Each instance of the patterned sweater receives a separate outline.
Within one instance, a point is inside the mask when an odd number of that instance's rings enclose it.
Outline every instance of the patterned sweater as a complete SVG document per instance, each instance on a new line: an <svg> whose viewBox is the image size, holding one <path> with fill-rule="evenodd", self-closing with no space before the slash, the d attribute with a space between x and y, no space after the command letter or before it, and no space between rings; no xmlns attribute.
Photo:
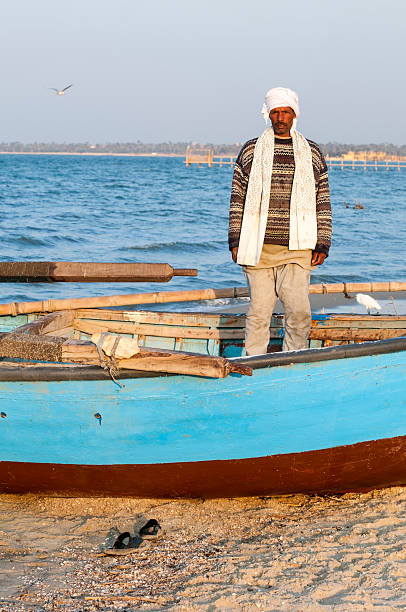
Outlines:
<svg viewBox="0 0 406 612"><path fill-rule="evenodd" d="M292 139L283 139L275 137L275 145L269 209L264 243L289 246L290 210L290 200L295 167ZM317 243L314 250L328 255L331 242L331 232L332 222L327 167L322 154L317 144L308 140L312 154L316 191ZM257 138L247 142L241 150L236 161L232 184L229 221L229 248L238 247L248 182Z"/></svg>

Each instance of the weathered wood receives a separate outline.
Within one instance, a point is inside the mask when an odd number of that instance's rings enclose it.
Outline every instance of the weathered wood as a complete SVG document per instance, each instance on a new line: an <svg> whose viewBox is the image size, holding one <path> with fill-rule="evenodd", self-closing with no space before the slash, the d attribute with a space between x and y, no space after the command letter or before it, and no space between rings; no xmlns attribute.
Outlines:
<svg viewBox="0 0 406 612"><path fill-rule="evenodd" d="M222 357L217 357L174 351L146 348L140 347L140 353L128 359L117 360L118 368L146 371L152 371L222 378L233 372L252 375L252 368L241 370L239 364L235 364ZM93 365L99 365L100 361L96 346L90 342L78 340L71 340L64 343L62 347L62 361Z"/></svg>
<svg viewBox="0 0 406 612"><path fill-rule="evenodd" d="M403 329L345 329L311 328L309 336L309 340L319 340L356 341L373 341L391 338L406 336L406 331Z"/></svg>
<svg viewBox="0 0 406 612"><path fill-rule="evenodd" d="M139 324L130 322L102 321L92 321L80 319L76 319L74 323L74 329L85 333L92 334L107 331L115 333L137 335L141 334L147 336L184 338L207 339L232 339L244 337L244 328L218 329L201 328L197 327L175 326Z"/></svg>
<svg viewBox="0 0 406 612"><path fill-rule="evenodd" d="M124 294L96 297L50 300L27 302L0 304L0 315L13 315L40 312L52 312L60 310L71 310L87 308L109 307L142 304L185 302L229 298L248 297L248 289L244 287L233 287L229 288L184 291L170 291L133 294ZM391 281L379 283L353 283L315 284L310 286L310 294L329 294L349 292L353 293L365 291L372 292L389 292L406 291L406 282L395 282Z"/></svg>
<svg viewBox="0 0 406 612"><path fill-rule="evenodd" d="M245 315L241 314L232 315L224 313L184 312L139 311L141 310L134 311L90 309L81 309L76 311L76 319L93 320L97 320L128 321L141 324L160 324L195 327L209 327L224 328L245 327Z"/></svg>
<svg viewBox="0 0 406 612"><path fill-rule="evenodd" d="M60 312L51 313L43 316L34 321L18 327L14 329L11 333L38 335L55 334L59 332L63 329L66 329L72 327L75 315L75 313L71 311L58 311Z"/></svg>
<svg viewBox="0 0 406 612"><path fill-rule="evenodd" d="M324 319L326 322L333 321L352 322L350 321L362 322L364 321L374 323L378 326L380 326L381 322L398 321L406 321L406 315L386 315L350 314L335 314L333 313L328 315L328 319Z"/></svg>
<svg viewBox="0 0 406 612"><path fill-rule="evenodd" d="M91 365L100 365L100 360L96 345L90 342L77 340L71 340L50 336L41 336L28 333L11 333L0 334L0 357L6 357L22 359L73 363ZM233 372L248 375L252 374L252 369L245 366L241 368L241 364L235 364L222 357L214 357L196 354L141 348L140 352L132 358L117 360L118 367L133 370L162 372L218 378L223 378Z"/></svg>
<svg viewBox="0 0 406 612"><path fill-rule="evenodd" d="M406 291L406 282L388 281L381 282L351 283L316 284L310 285L310 294L320 294L343 293L372 292L391 292Z"/></svg>
<svg viewBox="0 0 406 612"><path fill-rule="evenodd" d="M0 265L0 282L168 282L174 276L197 276L197 269L175 269L168 264L150 263L71 262L6 262L2 261Z"/></svg>
<svg viewBox="0 0 406 612"><path fill-rule="evenodd" d="M248 291L246 287L238 288L213 289L180 291L170 291L147 293L113 295L88 298L77 298L15 303L4 304L0 304L0 315L12 315L43 312L52 312L62 310L73 310L83 308L109 307L142 304L185 302L223 298L229 298L244 297L248 296Z"/></svg>
<svg viewBox="0 0 406 612"><path fill-rule="evenodd" d="M355 328L359 329L368 328L373 329L406 328L406 315L402 316L381 316L367 316L369 315L361 316L356 315L352 316L339 316L331 315L331 318L320 320L312 320L312 328L328 329L326 328Z"/></svg>

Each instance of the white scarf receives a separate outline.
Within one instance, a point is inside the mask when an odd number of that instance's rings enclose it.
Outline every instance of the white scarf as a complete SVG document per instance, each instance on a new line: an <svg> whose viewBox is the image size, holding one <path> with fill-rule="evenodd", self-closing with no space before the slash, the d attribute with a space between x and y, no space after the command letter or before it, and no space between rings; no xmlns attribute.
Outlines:
<svg viewBox="0 0 406 612"><path fill-rule="evenodd" d="M265 236L269 205L274 152L274 130L268 127L258 139L254 151L254 155L248 184L238 250L237 263L242 265L256 266L260 258ZM310 145L303 135L293 128L291 132L295 164L295 170L292 188L290 206L289 250L308 249L314 249L317 241L316 193L312 161L312 155Z"/></svg>

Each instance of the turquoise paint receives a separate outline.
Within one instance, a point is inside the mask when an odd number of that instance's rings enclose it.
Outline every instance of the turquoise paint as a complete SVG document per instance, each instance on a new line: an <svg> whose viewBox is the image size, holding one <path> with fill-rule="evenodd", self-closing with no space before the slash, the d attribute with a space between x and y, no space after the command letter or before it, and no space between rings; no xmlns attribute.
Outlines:
<svg viewBox="0 0 406 612"><path fill-rule="evenodd" d="M28 321L28 315L18 315L16 316L0 316L0 333L8 332L13 330L18 326L25 325Z"/></svg>
<svg viewBox="0 0 406 612"><path fill-rule="evenodd" d="M0 382L0 408L8 417L0 419L0 460L94 465L113 464L143 464L257 457L314 450L397 436L406 435L406 352L255 370L252 377L230 376L221 380L179 376L124 380L125 388L120 390L112 381L22 382Z"/></svg>

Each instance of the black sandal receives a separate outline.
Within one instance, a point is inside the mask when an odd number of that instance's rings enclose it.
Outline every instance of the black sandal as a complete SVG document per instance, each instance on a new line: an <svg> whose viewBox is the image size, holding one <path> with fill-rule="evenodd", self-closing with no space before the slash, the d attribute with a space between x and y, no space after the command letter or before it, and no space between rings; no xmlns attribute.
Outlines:
<svg viewBox="0 0 406 612"><path fill-rule="evenodd" d="M155 540L160 539L164 533L161 526L156 519L150 519L139 531L139 536L144 539L149 540Z"/></svg>
<svg viewBox="0 0 406 612"><path fill-rule="evenodd" d="M109 555L123 555L133 553L143 545L143 541L141 537L138 536L132 537L129 532L122 532L116 539L112 547L104 550L104 554Z"/></svg>

